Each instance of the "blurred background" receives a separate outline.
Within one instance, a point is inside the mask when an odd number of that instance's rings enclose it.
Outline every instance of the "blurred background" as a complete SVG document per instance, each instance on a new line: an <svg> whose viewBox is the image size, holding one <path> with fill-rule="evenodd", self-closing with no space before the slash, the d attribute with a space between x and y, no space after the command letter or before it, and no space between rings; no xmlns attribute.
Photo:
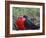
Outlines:
<svg viewBox="0 0 46 38"><path fill-rule="evenodd" d="M12 8L13 20L13 30L17 30L18 29L16 24L15 23L18 18L18 17L26 15L28 18L29 19L31 19L29 20L37 26L40 26L40 8L31 8L19 7L14 7Z"/></svg>

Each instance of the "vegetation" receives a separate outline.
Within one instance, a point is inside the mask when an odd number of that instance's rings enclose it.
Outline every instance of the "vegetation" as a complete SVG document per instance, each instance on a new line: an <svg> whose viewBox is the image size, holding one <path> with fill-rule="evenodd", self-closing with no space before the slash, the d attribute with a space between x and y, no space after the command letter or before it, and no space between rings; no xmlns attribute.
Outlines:
<svg viewBox="0 0 46 38"><path fill-rule="evenodd" d="M38 8L13 7L12 14L13 14L13 23L15 25L16 20L19 16L23 16L25 15L29 17L31 17L29 19L31 19L33 23L36 25L40 25L40 9ZM15 26L16 27L16 26ZM16 29L16 28L15 29ZM18 29L18 28L17 29Z"/></svg>

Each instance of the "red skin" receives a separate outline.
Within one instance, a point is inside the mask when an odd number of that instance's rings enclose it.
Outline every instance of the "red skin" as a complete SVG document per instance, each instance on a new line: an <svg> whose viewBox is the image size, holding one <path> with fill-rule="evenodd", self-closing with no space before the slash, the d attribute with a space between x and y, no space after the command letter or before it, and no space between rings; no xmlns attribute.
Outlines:
<svg viewBox="0 0 46 38"><path fill-rule="evenodd" d="M25 29L24 24L24 23L26 19L24 17L20 17L16 20L16 24L19 29L20 30L24 30Z"/></svg>

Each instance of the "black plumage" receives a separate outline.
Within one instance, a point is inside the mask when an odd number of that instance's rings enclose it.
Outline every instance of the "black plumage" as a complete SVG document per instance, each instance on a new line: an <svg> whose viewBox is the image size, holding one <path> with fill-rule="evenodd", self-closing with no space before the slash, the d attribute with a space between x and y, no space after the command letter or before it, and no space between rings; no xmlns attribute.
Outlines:
<svg viewBox="0 0 46 38"><path fill-rule="evenodd" d="M31 20L32 19L27 19L30 17L26 16L22 16L25 18L26 18L26 20L24 24L26 28L26 29L30 29L34 30L35 29L39 29L40 26L36 26Z"/></svg>

